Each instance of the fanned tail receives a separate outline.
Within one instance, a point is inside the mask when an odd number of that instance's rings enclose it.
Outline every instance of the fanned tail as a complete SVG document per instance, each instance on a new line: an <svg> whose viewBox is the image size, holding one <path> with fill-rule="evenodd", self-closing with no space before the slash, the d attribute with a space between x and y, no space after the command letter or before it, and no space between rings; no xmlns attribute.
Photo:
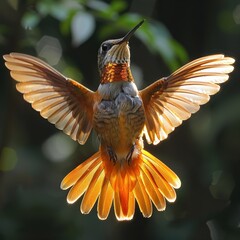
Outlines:
<svg viewBox="0 0 240 240"><path fill-rule="evenodd" d="M179 188L181 184L180 180L177 175L158 159L143 149L139 152L133 155L131 162L125 161L114 162L110 160L107 152L101 149L97 153L81 164L68 174L63 180L60 187L65 190L71 188L67 196L68 203L75 203L80 197L84 195L82 200L80 209L83 214L88 214L98 200L97 206L99 219L103 220L108 217L112 204L114 204L114 210L117 220L132 220L135 210L135 198L144 217L150 217L152 214L152 202L159 211L163 211L166 206L165 198L170 202L174 202L176 198L175 188Z"/></svg>

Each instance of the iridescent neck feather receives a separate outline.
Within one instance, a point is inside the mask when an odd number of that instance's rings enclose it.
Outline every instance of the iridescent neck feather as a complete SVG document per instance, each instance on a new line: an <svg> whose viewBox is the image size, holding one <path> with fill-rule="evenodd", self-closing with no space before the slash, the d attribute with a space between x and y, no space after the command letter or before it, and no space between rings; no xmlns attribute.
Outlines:
<svg viewBox="0 0 240 240"><path fill-rule="evenodd" d="M134 81L130 68L128 63L120 63L122 64L116 63L107 63L103 68L101 72L100 80L101 84L114 82L121 81L126 81L130 82Z"/></svg>

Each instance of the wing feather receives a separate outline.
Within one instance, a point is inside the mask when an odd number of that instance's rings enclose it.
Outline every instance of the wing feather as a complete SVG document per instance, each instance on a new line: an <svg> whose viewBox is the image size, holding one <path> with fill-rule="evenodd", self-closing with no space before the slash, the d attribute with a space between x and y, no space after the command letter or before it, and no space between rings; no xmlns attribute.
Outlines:
<svg viewBox="0 0 240 240"><path fill-rule="evenodd" d="M197 59L187 64L176 71L168 77L160 79L144 89L140 91L140 95L143 101L146 119L144 131L148 143L158 144L161 141L167 138L168 134L170 133L185 120L189 118L191 115L199 110L200 106L208 102L210 98L210 95L216 94L220 89L219 83L220 84L228 80L229 76L228 74L233 71L234 67L231 65L234 63L234 59L220 54L216 55L211 55Z"/></svg>
<svg viewBox="0 0 240 240"><path fill-rule="evenodd" d="M84 144L88 137L92 129L93 109L94 104L98 96L97 92L93 92L79 83L64 76L56 70L41 60L37 58L28 55L17 53L11 53L4 56L6 66L10 71L12 78L18 82L16 86L17 90L23 94L25 100L30 103L35 110L40 112L41 116L45 118L50 122L54 124L58 129L62 130L73 139L78 141L79 143Z"/></svg>

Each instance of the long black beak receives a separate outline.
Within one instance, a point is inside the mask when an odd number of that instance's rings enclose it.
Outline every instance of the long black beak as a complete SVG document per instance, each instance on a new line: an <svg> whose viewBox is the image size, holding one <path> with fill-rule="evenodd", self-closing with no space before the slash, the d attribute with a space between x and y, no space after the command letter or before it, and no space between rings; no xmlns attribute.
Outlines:
<svg viewBox="0 0 240 240"><path fill-rule="evenodd" d="M120 44L124 42L128 42L129 40L140 26L144 23L145 20L143 20L140 22L132 29L122 38L121 38L117 44Z"/></svg>

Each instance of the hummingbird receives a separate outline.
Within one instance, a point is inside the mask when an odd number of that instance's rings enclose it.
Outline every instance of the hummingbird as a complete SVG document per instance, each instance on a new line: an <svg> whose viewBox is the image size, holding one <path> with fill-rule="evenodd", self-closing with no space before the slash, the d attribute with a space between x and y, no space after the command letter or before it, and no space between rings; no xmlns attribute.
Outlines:
<svg viewBox="0 0 240 240"><path fill-rule="evenodd" d="M98 68L100 76L100 83L97 91L92 91L80 83L63 75L45 62L35 57L19 53L11 53L3 56L6 66L10 71L11 78L17 81L16 88L40 115L82 145L86 142L92 130L96 132L100 144L98 151L67 174L61 183L61 190L70 189L67 195L67 201L70 205L82 197L80 211L84 214L88 214L96 203L98 217L102 220L106 220L113 205L117 221L131 220L135 212L135 207L137 203L143 216L149 218L152 214L154 205L159 212L166 209L166 201L173 203L176 199L176 189L180 188L181 182L179 178L172 170L156 157L144 149L143 140L155 145L166 139L171 132L192 114L198 111L200 106L208 102L211 96L218 92L220 88L220 84L228 80L229 75L233 70L234 59L220 54L205 56L192 61L174 72L167 77L160 78L142 90L137 89L130 67L130 57L129 40L143 23L142 20L122 38L104 41L101 45L98 52Z"/></svg>

